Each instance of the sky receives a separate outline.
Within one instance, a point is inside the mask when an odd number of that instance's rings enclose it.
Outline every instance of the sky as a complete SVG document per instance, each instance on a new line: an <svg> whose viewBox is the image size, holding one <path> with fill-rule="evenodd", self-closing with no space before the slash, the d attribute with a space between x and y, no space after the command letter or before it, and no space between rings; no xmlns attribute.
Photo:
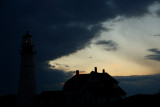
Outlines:
<svg viewBox="0 0 160 107"><path fill-rule="evenodd" d="M141 93L142 94L152 94L160 92L160 49L159 45L160 37L160 0L44 0L0 0L0 34L1 39L0 46L1 50L0 55L1 60L0 79L0 96L8 94L16 94L19 81L20 63L20 56L19 51L21 48L22 38L28 29L33 37L36 50L36 69L37 89L38 93L45 91L62 89L64 83L73 76L76 70L80 70L80 73L89 73L93 70L95 66L98 67L98 72L102 72L103 69L112 76L119 81L119 85L126 91L128 96Z"/></svg>

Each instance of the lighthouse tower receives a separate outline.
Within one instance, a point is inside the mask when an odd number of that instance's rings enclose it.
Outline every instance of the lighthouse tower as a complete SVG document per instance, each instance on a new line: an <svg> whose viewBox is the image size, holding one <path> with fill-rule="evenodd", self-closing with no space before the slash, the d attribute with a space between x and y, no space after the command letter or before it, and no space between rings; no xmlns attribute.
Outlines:
<svg viewBox="0 0 160 107"><path fill-rule="evenodd" d="M35 97L36 93L36 85L35 72L35 68L34 59L35 53L34 46L32 41L32 37L29 33L28 31L27 34L23 36L22 44L20 53L21 55L21 61L20 78L18 90L18 99L17 106L20 107L25 107L29 106L30 103L34 95Z"/></svg>

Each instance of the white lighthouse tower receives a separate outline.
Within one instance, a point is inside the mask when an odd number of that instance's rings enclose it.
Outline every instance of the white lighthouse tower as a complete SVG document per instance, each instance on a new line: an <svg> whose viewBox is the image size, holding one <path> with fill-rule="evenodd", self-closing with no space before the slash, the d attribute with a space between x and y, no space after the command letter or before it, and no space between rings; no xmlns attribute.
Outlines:
<svg viewBox="0 0 160 107"><path fill-rule="evenodd" d="M36 94L36 86L35 69L34 59L35 53L34 46L32 41L32 37L29 33L28 31L27 34L23 36L22 44L21 48L22 48L20 52L21 56L21 61L20 78L18 90L18 99L17 106L20 107L25 107L29 106L30 103L32 99Z"/></svg>

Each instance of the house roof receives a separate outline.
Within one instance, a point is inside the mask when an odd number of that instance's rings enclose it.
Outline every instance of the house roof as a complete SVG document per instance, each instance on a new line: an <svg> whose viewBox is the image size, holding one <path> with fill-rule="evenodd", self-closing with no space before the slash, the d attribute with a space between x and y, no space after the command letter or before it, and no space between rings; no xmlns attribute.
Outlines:
<svg viewBox="0 0 160 107"><path fill-rule="evenodd" d="M64 91L77 92L84 93L88 90L89 91L96 96L102 95L103 96L107 95L108 96L112 96L121 95L125 96L127 94L117 85L118 83L118 81L116 80L111 76L107 73L105 73L105 70L103 73L99 73L95 70L96 71L93 71L89 74L79 74L78 70L77 72L76 70L76 75L75 75L71 78L64 84L63 91L66 92ZM114 88L115 87L117 88Z"/></svg>
<svg viewBox="0 0 160 107"><path fill-rule="evenodd" d="M90 84L97 84L95 83L99 84L101 83L103 84L107 84L105 85L110 84L118 84L118 81L116 80L107 73L97 73L93 71L89 74L81 74L73 76L72 78L67 81L64 85L63 90L79 90L83 85L87 83Z"/></svg>

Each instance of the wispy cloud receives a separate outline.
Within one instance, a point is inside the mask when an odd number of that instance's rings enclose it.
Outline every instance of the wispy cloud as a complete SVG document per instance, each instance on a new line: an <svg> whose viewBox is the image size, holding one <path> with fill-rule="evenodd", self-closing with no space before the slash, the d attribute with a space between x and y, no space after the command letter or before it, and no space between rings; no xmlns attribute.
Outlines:
<svg viewBox="0 0 160 107"><path fill-rule="evenodd" d="M95 43L97 45L103 46L103 48L107 51L116 51L118 48L118 44L115 42L111 40L100 40Z"/></svg>
<svg viewBox="0 0 160 107"><path fill-rule="evenodd" d="M152 35L155 36L160 36L160 34L155 34L157 35Z"/></svg>
<svg viewBox="0 0 160 107"><path fill-rule="evenodd" d="M151 52L154 53L146 56L144 57L147 59L152 59L150 60L160 61L160 50L159 50L156 48L151 48L153 49L149 49L147 50Z"/></svg>

